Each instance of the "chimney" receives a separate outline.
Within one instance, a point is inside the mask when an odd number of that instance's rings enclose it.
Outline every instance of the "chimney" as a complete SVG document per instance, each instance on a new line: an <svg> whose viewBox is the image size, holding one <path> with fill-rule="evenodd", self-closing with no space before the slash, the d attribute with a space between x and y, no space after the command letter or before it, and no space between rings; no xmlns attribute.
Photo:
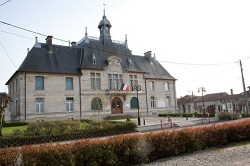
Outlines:
<svg viewBox="0 0 250 166"><path fill-rule="evenodd" d="M230 89L231 95L233 95L233 89Z"/></svg>
<svg viewBox="0 0 250 166"><path fill-rule="evenodd" d="M71 47L74 47L72 48L76 47L76 42L74 41L72 42L71 43Z"/></svg>
<svg viewBox="0 0 250 166"><path fill-rule="evenodd" d="M51 53L52 53L52 40L53 36L47 36L46 40L45 38L46 42L46 43L48 47L48 51Z"/></svg>
<svg viewBox="0 0 250 166"><path fill-rule="evenodd" d="M151 59L151 52L153 51L146 51L148 52L144 53L144 56L149 59Z"/></svg>

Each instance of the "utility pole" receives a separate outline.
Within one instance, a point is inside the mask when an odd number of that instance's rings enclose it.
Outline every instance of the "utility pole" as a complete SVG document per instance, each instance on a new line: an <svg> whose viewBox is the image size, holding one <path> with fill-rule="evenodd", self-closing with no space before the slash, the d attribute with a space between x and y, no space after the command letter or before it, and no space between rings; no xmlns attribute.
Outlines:
<svg viewBox="0 0 250 166"><path fill-rule="evenodd" d="M248 115L249 108L248 105L248 100L245 86L244 78L242 64L240 59L239 63L240 62L241 73L242 77L242 82L244 93L245 98L246 110L246 114Z"/></svg>

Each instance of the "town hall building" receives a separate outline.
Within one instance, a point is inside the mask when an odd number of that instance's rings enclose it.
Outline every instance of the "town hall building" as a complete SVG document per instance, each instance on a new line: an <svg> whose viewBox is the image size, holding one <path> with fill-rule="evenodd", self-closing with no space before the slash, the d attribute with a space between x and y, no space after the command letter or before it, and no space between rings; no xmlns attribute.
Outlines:
<svg viewBox="0 0 250 166"><path fill-rule="evenodd" d="M9 93L13 101L6 112L5 121L28 121L39 120L62 119L86 119L100 117L107 117L115 115L127 115L136 116L139 111L140 116L149 116L176 111L176 92L175 83L176 79L161 65L151 53L151 51L146 52L143 56L133 55L131 51L128 47L127 38L124 43L111 40L111 24L104 14L98 26L100 33L99 38L89 37L86 29L84 38L78 42L72 42L70 46L66 46L56 45L52 43L53 36L48 36L45 43L39 43L36 37L36 43L29 52L17 71L13 74L7 82Z"/></svg>

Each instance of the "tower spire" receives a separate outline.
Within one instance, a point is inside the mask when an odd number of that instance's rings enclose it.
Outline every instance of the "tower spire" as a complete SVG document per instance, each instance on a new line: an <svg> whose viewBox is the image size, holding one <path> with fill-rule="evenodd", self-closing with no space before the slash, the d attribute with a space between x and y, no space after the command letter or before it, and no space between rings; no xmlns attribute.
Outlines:
<svg viewBox="0 0 250 166"><path fill-rule="evenodd" d="M105 15L105 5L107 4L103 4L103 17L107 17Z"/></svg>

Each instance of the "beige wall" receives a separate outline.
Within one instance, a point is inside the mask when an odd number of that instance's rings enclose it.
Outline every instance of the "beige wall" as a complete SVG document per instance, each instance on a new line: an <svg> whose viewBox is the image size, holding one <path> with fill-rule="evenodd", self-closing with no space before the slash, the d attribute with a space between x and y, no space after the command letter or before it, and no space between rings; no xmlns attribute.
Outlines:
<svg viewBox="0 0 250 166"><path fill-rule="evenodd" d="M129 85L129 74L138 75L138 83L141 87L142 91L138 93L140 108L140 116L150 116L154 113L160 113L175 112L176 103L175 94L175 85L173 80L162 80L148 79L146 80L147 92L145 88L145 81L143 73L130 73L123 71L118 65L117 68L108 68L105 70L82 70L82 74L79 81L79 75L46 74L38 73L18 73L16 77L8 84L12 87L13 82L18 78L18 89L13 91L17 93L11 93L12 97L18 100L20 111L20 116L12 116L12 120L24 120L28 121L37 120L55 119L62 118L62 119L71 118L80 119L80 108L82 112L81 119L99 116L111 116L111 101L115 96L120 98L123 103L123 114L132 114L137 115L137 109L131 109L130 100L137 95L135 90L127 92L123 91L109 91L109 82L108 73L112 73L116 72L123 75L123 82ZM91 90L90 72L101 73L101 90ZM91 100L96 97L102 98L103 106L103 111L98 113L91 110ZM44 76L44 90L35 90L35 76ZM74 112L70 113L66 111L66 97L70 97L74 98ZM36 98L44 98L44 113L36 113ZM73 90L66 90L66 77L73 77ZM150 108L150 97L155 96L155 108ZM149 81L154 81L155 85L155 90L153 91L149 90L150 88ZM15 112L17 106L13 104L10 107L10 112ZM165 91L165 82L169 82L169 91ZM166 105L166 97L170 97L170 105ZM81 97L79 86L80 81L81 83ZM80 106L80 97L81 99L81 109ZM26 94L25 91L25 86L26 88Z"/></svg>

